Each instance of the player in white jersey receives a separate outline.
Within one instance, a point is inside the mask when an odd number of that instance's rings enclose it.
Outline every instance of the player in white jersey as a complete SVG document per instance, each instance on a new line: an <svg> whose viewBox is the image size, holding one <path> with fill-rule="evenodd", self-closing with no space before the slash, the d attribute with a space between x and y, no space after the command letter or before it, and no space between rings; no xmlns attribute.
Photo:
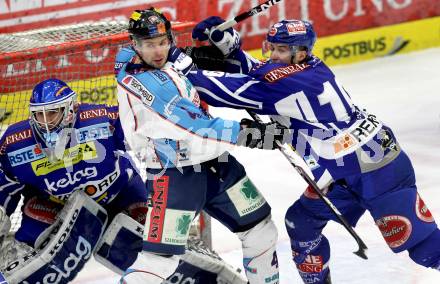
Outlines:
<svg viewBox="0 0 440 284"><path fill-rule="evenodd" d="M389 247L396 253L407 251L411 259L419 265L436 269L440 269L440 232L431 213L417 192L414 170L408 157L397 142L392 130L379 120L374 114L368 113L354 104L347 92L337 80L334 73L318 58L312 54L316 36L312 25L306 21L284 20L274 24L268 31L264 47L269 54L269 61L259 62L238 48L236 41L225 40L237 34L231 30L222 33L214 28L224 21L217 17L211 17L198 24L193 31L193 39L208 40L217 45L230 62L237 63L227 67L246 74L198 71L189 73L188 77L199 92L201 98L211 105L251 110L257 113L271 115L273 119L292 130L292 145L310 168L317 183L353 227L366 210L370 212ZM329 261L330 257L330 246L322 231L329 220L336 220L335 216L312 189L308 188L298 201L289 208L286 215L286 228L290 238L294 261L302 278L305 283L330 283Z"/></svg>
<svg viewBox="0 0 440 284"><path fill-rule="evenodd" d="M120 115L127 141L136 154L147 166L147 187L152 191L151 206L147 219L144 237L143 252L124 278L129 283L145 282L158 284L175 270L178 256L184 253L188 237L189 226L194 217L203 209L237 235L243 245L243 263L249 283L278 283L278 266L275 248L277 240L277 230L270 216L270 207L264 198L247 176L243 166L227 152L236 145L264 147L272 124L256 124L246 120L241 123L210 117L206 110L201 108L198 94L184 75L176 70L186 71L186 59L175 46L170 23L161 13L152 9L134 11L130 18L128 30L134 46L122 50L116 58L115 71L117 75ZM262 132L261 138L244 139L240 129L247 126L256 127Z"/></svg>

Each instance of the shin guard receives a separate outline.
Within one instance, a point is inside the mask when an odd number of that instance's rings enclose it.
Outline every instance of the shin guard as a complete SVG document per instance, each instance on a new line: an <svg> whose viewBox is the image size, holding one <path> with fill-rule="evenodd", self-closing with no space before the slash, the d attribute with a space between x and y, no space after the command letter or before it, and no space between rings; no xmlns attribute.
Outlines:
<svg viewBox="0 0 440 284"><path fill-rule="evenodd" d="M179 256L164 256L152 253L145 251L139 253L137 258L134 264L128 269L124 273L119 283L124 284L143 284L147 283L152 284L161 284L168 277L173 274L177 267L179 262Z"/></svg>
<svg viewBox="0 0 440 284"><path fill-rule="evenodd" d="M237 234L242 242L243 256L243 263L248 280L250 284L264 283L279 284L279 272L276 248L277 239L278 237L277 230L269 215L268 217L246 232L238 233Z"/></svg>

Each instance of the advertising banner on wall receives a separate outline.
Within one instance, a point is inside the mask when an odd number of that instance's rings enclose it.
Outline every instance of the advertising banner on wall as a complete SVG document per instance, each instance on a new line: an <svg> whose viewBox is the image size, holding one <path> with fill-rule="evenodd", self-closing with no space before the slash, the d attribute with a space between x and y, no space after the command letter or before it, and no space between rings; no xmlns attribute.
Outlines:
<svg viewBox="0 0 440 284"><path fill-rule="evenodd" d="M114 19L119 20L127 19L133 10L147 8L152 6L160 8L171 20L188 21L199 21L209 16L216 15L228 19L263 2L262 0L149 0L142 1L132 0L5 0L0 0L0 33L14 32L51 26L69 24L82 22ZM390 25L432 17L440 16L440 1L423 0L284 0L265 12L257 15L245 21L236 27L244 37L244 48L249 49L259 48L262 40L270 25L282 19L303 19L313 22L319 37L327 36L382 26Z"/></svg>
<svg viewBox="0 0 440 284"><path fill-rule="evenodd" d="M284 0L265 12L251 17L235 27L242 35L244 49L251 50L254 56L261 58L260 46L269 26L283 19L299 18L313 22L319 38L313 52L329 65L350 63L368 59L381 57L440 45L440 1L420 0ZM263 2L262 0L108 0L0 0L0 33L10 33L47 27L97 21L126 20L134 9L144 9L153 6L159 8L173 21L199 21L211 15L216 15L228 19ZM83 66L95 66L97 69L102 61L112 62L117 50L98 49L96 53L79 56L74 59L65 55L50 56L41 60L25 61L15 64L3 64L0 68L0 82L9 87L7 92L0 92L0 123L5 124L28 117L28 103L31 87L40 76L58 76L71 74L86 70ZM94 77L87 73L73 81L68 77L60 79L68 80L82 102L115 104L115 94L114 77L103 71L100 77ZM47 70L56 70L56 75Z"/></svg>

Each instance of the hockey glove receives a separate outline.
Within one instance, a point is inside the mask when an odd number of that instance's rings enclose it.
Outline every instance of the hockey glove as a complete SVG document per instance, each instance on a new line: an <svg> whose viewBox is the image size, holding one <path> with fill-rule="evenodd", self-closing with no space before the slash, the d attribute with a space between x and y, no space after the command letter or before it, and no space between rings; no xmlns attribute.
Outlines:
<svg viewBox="0 0 440 284"><path fill-rule="evenodd" d="M278 148L278 142L284 143L284 136L287 132L286 128L274 122L266 123L260 123L253 120L244 118L240 123L240 133L238 138L237 145L244 146L251 148L271 150Z"/></svg>
<svg viewBox="0 0 440 284"><path fill-rule="evenodd" d="M241 45L241 41L239 33L235 30L231 28L227 29L224 31L220 31L216 29L216 25L217 26L225 21L222 18L214 16L212 16L199 23L195 26L192 32L192 38L196 40L203 41L208 40L220 50L225 57L229 56L233 52L240 49Z"/></svg>
<svg viewBox="0 0 440 284"><path fill-rule="evenodd" d="M171 46L171 47L168 54L168 60L166 61L173 63L173 65L177 70L182 72L185 76L186 75L192 70L196 68L191 57L186 54L179 48L175 46Z"/></svg>
<svg viewBox="0 0 440 284"><path fill-rule="evenodd" d="M226 71L226 62L224 56L218 48L214 46L208 45L210 46L191 47L185 47L185 53L189 55L192 59L194 63L197 67L199 69L214 71Z"/></svg>

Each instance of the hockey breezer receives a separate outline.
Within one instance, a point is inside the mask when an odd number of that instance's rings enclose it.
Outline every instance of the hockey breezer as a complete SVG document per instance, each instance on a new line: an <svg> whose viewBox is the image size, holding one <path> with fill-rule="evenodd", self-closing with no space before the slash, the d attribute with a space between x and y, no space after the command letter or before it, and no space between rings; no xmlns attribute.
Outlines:
<svg viewBox="0 0 440 284"><path fill-rule="evenodd" d="M320 189L315 181L308 175L304 169L295 163L295 159L290 152L288 147L282 144L278 141L276 141L279 150L286 158L289 162L313 189L325 203L335 215L340 222L353 237L358 245L358 250L354 252L354 254L364 259L368 259L366 252L368 248L360 237L350 225L348 222L334 205L325 195ZM256 114L248 110L249 115L256 121L262 123L261 118Z"/></svg>

